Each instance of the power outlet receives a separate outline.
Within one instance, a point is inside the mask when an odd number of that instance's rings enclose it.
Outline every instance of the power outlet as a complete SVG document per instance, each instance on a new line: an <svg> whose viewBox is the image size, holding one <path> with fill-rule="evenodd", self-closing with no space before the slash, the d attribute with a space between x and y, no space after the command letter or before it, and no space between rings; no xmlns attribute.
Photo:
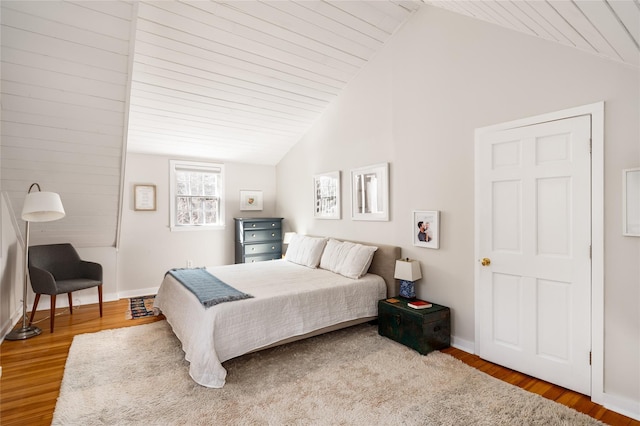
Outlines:
<svg viewBox="0 0 640 426"><path fill-rule="evenodd" d="M187 263L187 268L192 268L193 266L193 261L191 260L187 260L186 265Z"/></svg>

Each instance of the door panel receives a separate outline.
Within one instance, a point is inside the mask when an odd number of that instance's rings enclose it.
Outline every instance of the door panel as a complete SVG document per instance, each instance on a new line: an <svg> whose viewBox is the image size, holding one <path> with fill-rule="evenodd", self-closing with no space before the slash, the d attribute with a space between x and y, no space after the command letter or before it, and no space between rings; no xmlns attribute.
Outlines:
<svg viewBox="0 0 640 426"><path fill-rule="evenodd" d="M476 204L479 231L478 256L490 258L490 266L479 266L479 355L488 360L586 394L590 394L590 305L591 283L589 249L591 241L590 196L590 116L572 118L484 134L479 138Z"/></svg>

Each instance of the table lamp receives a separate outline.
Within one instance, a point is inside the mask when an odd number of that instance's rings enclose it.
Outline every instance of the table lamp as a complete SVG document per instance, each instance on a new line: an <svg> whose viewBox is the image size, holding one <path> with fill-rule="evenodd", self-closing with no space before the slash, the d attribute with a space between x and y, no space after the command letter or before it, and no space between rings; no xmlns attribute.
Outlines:
<svg viewBox="0 0 640 426"><path fill-rule="evenodd" d="M296 234L296 232L285 232L283 239L283 244L287 244L288 245Z"/></svg>
<svg viewBox="0 0 640 426"><path fill-rule="evenodd" d="M421 278L422 278L419 261L407 259L396 260L394 278L399 279L400 281L400 296L411 299L416 297L414 282Z"/></svg>
<svg viewBox="0 0 640 426"><path fill-rule="evenodd" d="M283 258L285 257L286 253L286 249L293 239L296 234L296 232L285 232L283 236L283 247L282 254L283 252ZM288 246L286 248L284 246Z"/></svg>

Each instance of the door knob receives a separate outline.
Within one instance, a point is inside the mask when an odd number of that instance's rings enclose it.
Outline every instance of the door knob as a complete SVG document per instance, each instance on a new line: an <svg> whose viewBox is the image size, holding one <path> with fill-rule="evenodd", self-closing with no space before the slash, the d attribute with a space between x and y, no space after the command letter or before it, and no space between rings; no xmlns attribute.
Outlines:
<svg viewBox="0 0 640 426"><path fill-rule="evenodd" d="M488 258L485 258L481 259L481 265L484 266L489 266L491 264L491 260Z"/></svg>

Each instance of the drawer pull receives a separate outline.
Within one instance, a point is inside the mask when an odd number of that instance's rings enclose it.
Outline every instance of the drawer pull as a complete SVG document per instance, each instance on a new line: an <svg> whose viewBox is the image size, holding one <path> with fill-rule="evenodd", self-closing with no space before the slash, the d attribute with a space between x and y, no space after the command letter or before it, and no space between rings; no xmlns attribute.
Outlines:
<svg viewBox="0 0 640 426"><path fill-rule="evenodd" d="M271 249L274 250L275 250L275 246L272 246Z"/></svg>
<svg viewBox="0 0 640 426"><path fill-rule="evenodd" d="M253 234L251 235L253 239L254 238L256 237L256 234Z"/></svg>
<svg viewBox="0 0 640 426"><path fill-rule="evenodd" d="M272 237L276 237L274 236L277 234L273 233L271 235Z"/></svg>
<svg viewBox="0 0 640 426"><path fill-rule="evenodd" d="M254 223L251 225L254 229L256 226L256 224Z"/></svg>
<svg viewBox="0 0 640 426"><path fill-rule="evenodd" d="M271 226L274 227L277 225L274 223L272 223Z"/></svg>
<svg viewBox="0 0 640 426"><path fill-rule="evenodd" d="M435 326L433 330L435 332L437 332L441 330L443 328L439 325L437 326Z"/></svg>
<svg viewBox="0 0 640 426"><path fill-rule="evenodd" d="M251 247L251 251L255 251L255 247Z"/></svg>
<svg viewBox="0 0 640 426"><path fill-rule="evenodd" d="M396 314L397 315L393 315L396 325L400 325L402 321L401 320L401 316Z"/></svg>

